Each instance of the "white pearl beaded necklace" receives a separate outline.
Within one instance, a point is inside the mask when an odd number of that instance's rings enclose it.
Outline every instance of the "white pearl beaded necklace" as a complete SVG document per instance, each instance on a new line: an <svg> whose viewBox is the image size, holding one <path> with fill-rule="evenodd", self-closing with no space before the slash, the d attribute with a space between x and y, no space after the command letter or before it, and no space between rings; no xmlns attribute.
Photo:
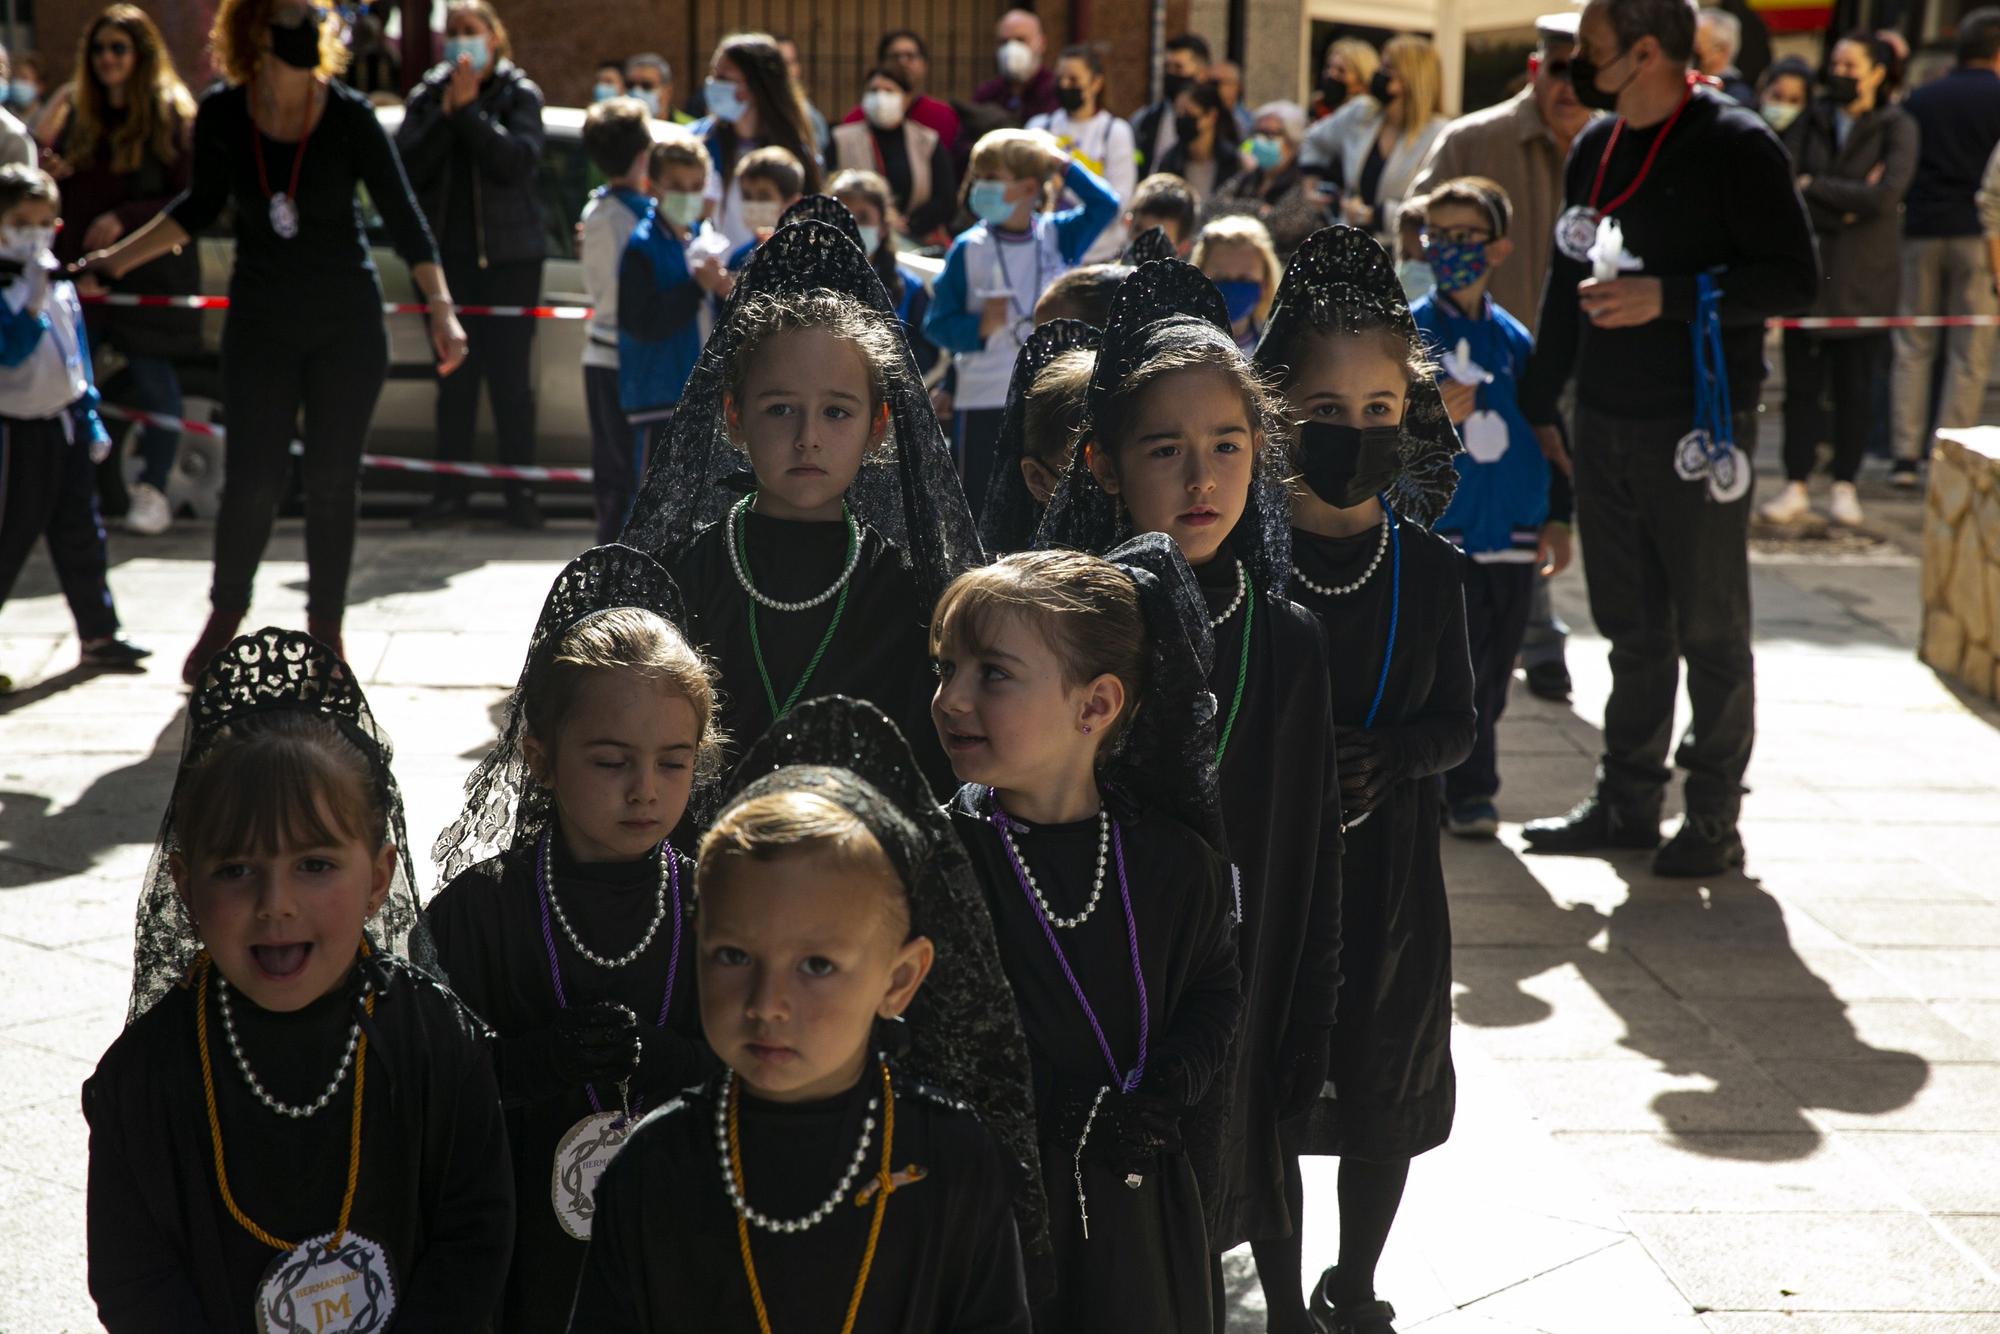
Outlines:
<svg viewBox="0 0 2000 1334"><path fill-rule="evenodd" d="M746 497L731 508L726 517L725 544L736 579L747 594L758 603L774 611L795 612L810 609L822 605L836 596L852 577L859 564L861 545L855 519L843 506L843 514L848 530L849 557L845 567L835 582L821 593L809 599L796 601L785 601L770 597L755 587L739 553L738 530L740 516L750 505L752 497Z"/></svg>
<svg viewBox="0 0 2000 1334"><path fill-rule="evenodd" d="M234 1025L229 984L216 970L218 1004L228 1045L240 1073L255 1097L272 1112L294 1119L307 1119L325 1108L341 1086L352 1064L360 1034L359 1021L351 1023L346 1045L335 1074L323 1092L312 1103L298 1106L282 1102L269 1093L250 1066ZM364 983L363 1000L373 992L373 982Z"/></svg>
<svg viewBox="0 0 2000 1334"><path fill-rule="evenodd" d="M725 1190L737 1214L760 1229L775 1233L794 1233L806 1231L823 1221L847 1195L865 1163L876 1122L874 1114L879 1106L879 1098L869 1098L859 1143L842 1178L825 1200L809 1214L790 1220L772 1219L751 1207L737 1186L730 1159L728 1128L728 1110L735 1076L733 1070L725 1069L716 1103L716 1138Z"/></svg>
<svg viewBox="0 0 2000 1334"><path fill-rule="evenodd" d="M1352 594L1365 585L1380 565L1387 548L1390 532L1390 521L1386 510L1381 524L1378 545L1368 565L1357 578L1346 584L1329 587L1318 584L1307 576L1294 563L1293 574L1305 588L1322 597L1330 598Z"/></svg>
<svg viewBox="0 0 2000 1334"><path fill-rule="evenodd" d="M1099 833L1094 881L1088 900L1080 913L1070 918L1058 917L1043 894L1005 819L999 822L1001 833L1037 904L1045 918L1057 929L1072 929L1080 926L1091 917L1099 903L1105 882L1110 836L1110 817L1107 809L1100 808Z"/></svg>
<svg viewBox="0 0 2000 1334"><path fill-rule="evenodd" d="M1245 566L1239 558L1235 563L1237 585L1233 600L1221 613L1210 617L1212 629L1219 628L1229 620L1241 607L1247 592L1247 576Z"/></svg>
<svg viewBox="0 0 2000 1334"><path fill-rule="evenodd" d="M631 964L647 950L668 914L669 857L675 855L670 848L663 846L660 852L656 912L637 945L626 954L613 958L598 955L583 944L564 914L555 892L552 868L551 839L544 835L541 848L542 882L556 921L566 938L578 954L588 962L605 969L616 969Z"/></svg>

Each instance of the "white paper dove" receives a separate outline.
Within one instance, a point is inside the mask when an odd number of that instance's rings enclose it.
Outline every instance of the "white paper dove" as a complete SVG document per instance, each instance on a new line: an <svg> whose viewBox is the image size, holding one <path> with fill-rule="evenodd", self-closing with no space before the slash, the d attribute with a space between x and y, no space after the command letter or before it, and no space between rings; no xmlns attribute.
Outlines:
<svg viewBox="0 0 2000 1334"><path fill-rule="evenodd" d="M1492 383L1495 375L1485 369L1472 357L1469 340L1461 337L1454 349L1444 354L1441 360L1442 367L1449 376L1460 384L1474 386Z"/></svg>
<svg viewBox="0 0 2000 1334"><path fill-rule="evenodd" d="M1604 217L1598 222L1595 242L1586 254L1593 267L1593 277L1600 282L1611 281L1624 273L1638 270L1643 267L1643 261L1625 249L1622 227L1614 217Z"/></svg>

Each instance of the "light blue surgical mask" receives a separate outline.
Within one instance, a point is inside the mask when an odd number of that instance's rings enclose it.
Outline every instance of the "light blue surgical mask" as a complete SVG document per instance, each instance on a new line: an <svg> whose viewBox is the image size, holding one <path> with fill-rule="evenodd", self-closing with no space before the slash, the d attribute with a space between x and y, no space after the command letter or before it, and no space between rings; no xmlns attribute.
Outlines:
<svg viewBox="0 0 2000 1334"><path fill-rule="evenodd" d="M1396 267L1396 274L1408 301L1413 303L1436 288L1436 279L1430 264L1420 259L1401 260Z"/></svg>
<svg viewBox="0 0 2000 1334"><path fill-rule="evenodd" d="M454 67L461 56L466 56L474 73L483 73L489 64L490 52L486 39L480 36L448 37L445 43L445 60Z"/></svg>
<svg viewBox="0 0 2000 1334"><path fill-rule="evenodd" d="M882 239L880 228L875 226L858 225L863 252L872 257L880 247Z"/></svg>
<svg viewBox="0 0 2000 1334"><path fill-rule="evenodd" d="M31 105L39 98L39 88L34 82L15 78L6 88L7 101L15 106L23 107Z"/></svg>
<svg viewBox="0 0 2000 1334"><path fill-rule="evenodd" d="M980 180L973 183L968 194L968 206L974 215L990 226L996 226L1009 220L1015 211L1016 205L1005 197L1010 183L994 180Z"/></svg>
<svg viewBox="0 0 2000 1334"><path fill-rule="evenodd" d="M1257 135L1252 138L1249 147L1251 156L1258 168L1267 171L1274 170L1280 165L1283 155L1283 146L1280 140L1274 137L1265 135Z"/></svg>
<svg viewBox="0 0 2000 1334"><path fill-rule="evenodd" d="M734 123L748 109L736 84L726 80L711 78L705 81L704 90L705 103L710 113L718 119Z"/></svg>
<svg viewBox="0 0 2000 1334"><path fill-rule="evenodd" d="M659 209L674 226L685 229L701 218L705 205L704 196L699 192L664 191L659 197Z"/></svg>
<svg viewBox="0 0 2000 1334"><path fill-rule="evenodd" d="M608 82L598 82L593 89L593 103L602 102L621 95L619 88L615 85Z"/></svg>
<svg viewBox="0 0 2000 1334"><path fill-rule="evenodd" d="M659 89L649 88L632 89L628 94L642 102L647 107L648 115L657 118L661 113Z"/></svg>

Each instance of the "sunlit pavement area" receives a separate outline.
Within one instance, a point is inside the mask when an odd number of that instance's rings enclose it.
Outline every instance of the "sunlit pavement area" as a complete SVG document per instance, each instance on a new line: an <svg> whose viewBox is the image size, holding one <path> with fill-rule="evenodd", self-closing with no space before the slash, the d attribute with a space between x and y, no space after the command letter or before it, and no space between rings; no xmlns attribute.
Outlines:
<svg viewBox="0 0 2000 1334"><path fill-rule="evenodd" d="M1557 581L1557 608L1572 626L1573 705L1541 703L1518 686L1501 734L1503 836L1490 844L1445 843L1456 952L1460 1112L1452 1141L1418 1161L1379 1284L1408 1332L1899 1334L2000 1330L2000 712L1956 693L1917 661L1916 499L1863 483L1878 541L1757 542L1758 747L1745 814L1749 872L1697 883L1654 880L1642 855L1560 860L1520 856L1519 822L1563 810L1589 789L1608 674L1576 571ZM0 1144L0 1333L95 1329L84 1280L85 1133L77 1089L124 1019L134 900L177 758L183 697L176 674L206 608L208 530L188 524L162 540L113 535L113 588L132 636L157 650L153 671L137 677L80 673L67 613L39 556L0 617L0 667L18 687L0 701ZM420 864L490 735L549 577L590 538L581 518L527 536L490 525L419 535L394 516L364 519L346 645L393 740ZM304 626L301 528L284 520L260 575L253 622ZM1332 1161L1309 1159L1306 1257L1312 1275L1336 1255ZM1248 1251L1230 1258L1232 1332L1265 1327Z"/></svg>

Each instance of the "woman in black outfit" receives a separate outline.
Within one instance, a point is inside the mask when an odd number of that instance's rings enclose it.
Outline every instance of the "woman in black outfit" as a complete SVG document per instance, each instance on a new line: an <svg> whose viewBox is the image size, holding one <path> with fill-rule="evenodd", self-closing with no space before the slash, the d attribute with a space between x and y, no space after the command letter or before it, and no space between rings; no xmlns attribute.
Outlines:
<svg viewBox="0 0 2000 1334"><path fill-rule="evenodd" d="M354 194L364 183L429 306L429 330L441 373L448 374L464 360L467 344L429 233L393 148L365 98L332 78L347 57L323 7L300 0L220 0L211 35L212 52L227 84L204 98L195 118L192 186L168 210L112 247L86 256L77 266L116 278L193 238L231 202L235 204L236 259L223 342L223 390L228 429L223 497L216 527L211 616L182 669L187 682L234 636L250 606L252 585L289 472L288 446L303 409L309 633L341 653L341 625L353 551L360 454L389 359L381 290Z"/></svg>
<svg viewBox="0 0 2000 1334"><path fill-rule="evenodd" d="M507 30L487 0L456 0L448 7L446 61L431 69L409 96L395 143L438 245L447 280L459 301L474 305L538 305L547 237L537 183L544 140L541 91L512 61ZM439 458L462 461L471 458L480 380L487 382L502 464L527 465L534 460L535 404L530 359L537 320L521 318L468 316L465 321L470 347L463 371L440 379L436 415ZM463 516L467 507L467 481L439 476L432 501L417 517L418 526ZM541 522L530 485L512 481L505 486L507 521L517 528L536 528Z"/></svg>

